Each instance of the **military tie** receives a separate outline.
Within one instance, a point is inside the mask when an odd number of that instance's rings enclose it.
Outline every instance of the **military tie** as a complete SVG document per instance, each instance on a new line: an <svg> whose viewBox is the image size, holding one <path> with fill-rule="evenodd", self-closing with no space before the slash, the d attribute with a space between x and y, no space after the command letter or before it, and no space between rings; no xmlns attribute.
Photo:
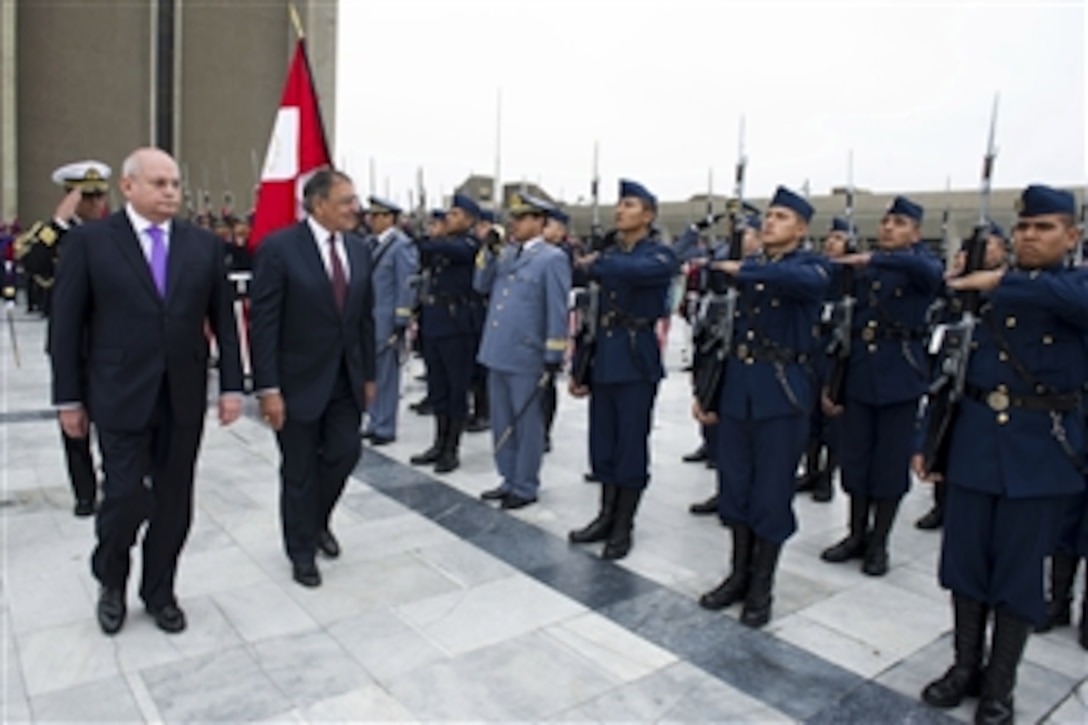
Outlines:
<svg viewBox="0 0 1088 725"><path fill-rule="evenodd" d="M330 276L333 293L338 312L343 313L347 290L347 283L344 268L337 250L335 235L330 235L329 239L331 272Z"/></svg>
<svg viewBox="0 0 1088 725"><path fill-rule="evenodd" d="M164 236L164 230L155 224L147 228L146 232L151 239L151 246L149 258L149 266L156 287L161 297L165 297L166 291L167 259L167 251Z"/></svg>

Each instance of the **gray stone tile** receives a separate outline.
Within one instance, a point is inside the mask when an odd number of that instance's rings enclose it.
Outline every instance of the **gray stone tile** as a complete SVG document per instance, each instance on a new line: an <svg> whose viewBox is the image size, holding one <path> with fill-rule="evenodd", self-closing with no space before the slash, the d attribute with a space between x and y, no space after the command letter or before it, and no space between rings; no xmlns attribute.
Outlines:
<svg viewBox="0 0 1088 725"><path fill-rule="evenodd" d="M614 688L619 683L583 657L574 653L542 634L534 633L470 652L452 660L439 663L393 678L388 687L390 694L421 720L476 720L521 721L546 719ZM542 677L546 677L547 686L542 686Z"/></svg>
<svg viewBox="0 0 1088 725"><path fill-rule="evenodd" d="M146 670L140 674L156 706L165 721L235 721L260 719L290 710L292 704L246 650L241 646L204 656Z"/></svg>
<svg viewBox="0 0 1088 725"><path fill-rule="evenodd" d="M378 681L384 685L393 677L448 658L447 654L388 609L381 609L334 623L328 629L328 633Z"/></svg>
<svg viewBox="0 0 1088 725"><path fill-rule="evenodd" d="M805 650L816 653L821 657L864 677L871 678L896 663L899 658L892 653L882 650L842 632L807 618L802 612L773 620L766 630L779 638Z"/></svg>
<svg viewBox="0 0 1088 725"><path fill-rule="evenodd" d="M358 663L353 660L337 641L324 632L312 632L261 641L255 644L252 651L260 667L284 694L298 707L310 705L368 685L373 681Z"/></svg>
<svg viewBox="0 0 1088 725"><path fill-rule="evenodd" d="M32 697L51 692L68 689L96 680L115 675L119 673L113 641L101 632L91 612L84 620L47 629L36 630L17 637L17 644L27 692Z"/></svg>
<svg viewBox="0 0 1088 725"><path fill-rule="evenodd" d="M233 590L218 592L211 597L237 632L248 642L316 629L318 624L280 587L269 582Z"/></svg>
<svg viewBox="0 0 1088 725"><path fill-rule="evenodd" d="M143 717L123 677L118 675L72 688L38 696L32 699L31 704L35 721L42 722L102 722L119 723L144 722Z"/></svg>
<svg viewBox="0 0 1088 725"><path fill-rule="evenodd" d="M398 615L448 652L458 654L499 642L584 612L584 607L527 578L516 576L489 582L474 588L442 595L395 608Z"/></svg>

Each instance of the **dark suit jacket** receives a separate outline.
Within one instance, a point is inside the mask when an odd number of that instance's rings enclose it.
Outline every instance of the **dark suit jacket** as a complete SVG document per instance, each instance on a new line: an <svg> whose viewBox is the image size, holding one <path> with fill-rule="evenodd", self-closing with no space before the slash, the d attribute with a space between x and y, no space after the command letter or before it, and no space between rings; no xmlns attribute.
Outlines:
<svg viewBox="0 0 1088 725"><path fill-rule="evenodd" d="M209 346L204 323L216 334L219 350L220 391L242 392L242 377L236 328L220 243L212 234L179 220L173 220L169 244L166 299L160 298L136 233L123 210L105 219L76 227L65 236L63 253L57 272L49 334L54 404L79 402L92 412L95 423L106 430L139 431L149 426L164 381L168 383L174 422L185 425L201 424L206 411Z"/></svg>
<svg viewBox="0 0 1088 725"><path fill-rule="evenodd" d="M359 410L365 410L364 383L375 380L375 349L370 252L361 237L351 233L343 235L349 266L349 285L343 316L337 311L329 277L308 224L304 221L273 234L263 240L257 251L254 277L251 288L251 342L255 387L257 391L278 388L283 395L287 416L303 422L318 419L329 403L343 362L346 367Z"/></svg>

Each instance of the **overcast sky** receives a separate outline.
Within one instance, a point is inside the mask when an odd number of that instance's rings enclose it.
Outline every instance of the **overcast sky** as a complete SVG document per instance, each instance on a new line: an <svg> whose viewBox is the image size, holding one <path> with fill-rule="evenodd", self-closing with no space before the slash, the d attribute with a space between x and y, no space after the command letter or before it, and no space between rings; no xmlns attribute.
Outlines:
<svg viewBox="0 0 1088 725"><path fill-rule="evenodd" d="M823 193L846 181L848 154L853 151L855 185L873 190L921 190L976 187L994 93L1000 92L995 187L1014 187L1035 181L1082 186L1086 181L1086 15L1084 2L988 2L893 0L874 2L675 0L340 0L335 162L347 166L361 192L370 192L369 165L373 157L378 190L405 204L421 164L430 199L448 193L470 173L492 174L495 166L497 96L502 89L501 164L503 181L538 180L550 193L572 203L589 192L594 142L599 141L603 200L614 200L617 177L638 178L663 199L676 200L705 191L711 166L717 194L731 189L740 115L746 116L747 196L767 196L778 182Z"/></svg>

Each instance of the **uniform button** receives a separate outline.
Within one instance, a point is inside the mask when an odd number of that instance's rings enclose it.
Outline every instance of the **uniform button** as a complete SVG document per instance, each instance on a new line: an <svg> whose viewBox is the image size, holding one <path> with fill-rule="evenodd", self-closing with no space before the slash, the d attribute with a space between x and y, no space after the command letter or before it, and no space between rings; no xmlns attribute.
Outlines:
<svg viewBox="0 0 1088 725"><path fill-rule="evenodd" d="M903 290L898 288L894 290L894 295L897 297L902 297L903 292L901 291Z"/></svg>
<svg viewBox="0 0 1088 725"><path fill-rule="evenodd" d="M869 344L868 347L868 351L871 353L875 353L877 350L877 345L875 344Z"/></svg>
<svg viewBox="0 0 1088 725"><path fill-rule="evenodd" d="M1006 425L1009 421L1009 416L1006 412L1002 412L997 415L997 421L999 425Z"/></svg>
<svg viewBox="0 0 1088 725"><path fill-rule="evenodd" d="M498 327L499 324L498 321L493 321L492 326L494 327Z"/></svg>
<svg viewBox="0 0 1088 725"><path fill-rule="evenodd" d="M876 328L878 324L876 320L869 320L867 323L867 327L872 328Z"/></svg>
<svg viewBox="0 0 1088 725"><path fill-rule="evenodd" d="M498 310L502 310L503 309L503 305L502 303L498 303L496 306L497 311Z"/></svg>
<svg viewBox="0 0 1088 725"><path fill-rule="evenodd" d="M1016 325L1016 320L1015 316L1010 316L1006 318L1005 323L1007 328L1014 328Z"/></svg>
<svg viewBox="0 0 1088 725"><path fill-rule="evenodd" d="M976 350L979 348L979 344L976 340L971 343L971 348L972 350Z"/></svg>
<svg viewBox="0 0 1088 725"><path fill-rule="evenodd" d="M1007 353L1003 351L999 351L998 356L999 360L1003 362L1007 362L1008 361L1008 357Z"/></svg>
<svg viewBox="0 0 1088 725"><path fill-rule="evenodd" d="M756 307L752 309L752 312L753 316L761 314L760 313L760 308Z"/></svg>
<svg viewBox="0 0 1088 725"><path fill-rule="evenodd" d="M734 314L735 318L739 318L741 317L741 313L738 309L738 311L735 311Z"/></svg>
<svg viewBox="0 0 1088 725"><path fill-rule="evenodd" d="M1046 345L1051 345L1053 342L1053 337L1050 335L1044 335L1042 339L1043 344Z"/></svg>
<svg viewBox="0 0 1088 725"><path fill-rule="evenodd" d="M1003 393L1007 393L1008 389L1006 385L1004 384L998 384L996 387L997 390Z"/></svg>
<svg viewBox="0 0 1088 725"><path fill-rule="evenodd" d="M748 340L754 340L755 334L753 330L749 330L746 335Z"/></svg>
<svg viewBox="0 0 1088 725"><path fill-rule="evenodd" d="M509 274L508 277L509 280L513 280L515 279L515 275L513 274Z"/></svg>
<svg viewBox="0 0 1088 725"><path fill-rule="evenodd" d="M872 283L872 288L873 290L877 290L881 289L881 284L880 280L874 280Z"/></svg>
<svg viewBox="0 0 1088 725"><path fill-rule="evenodd" d="M775 298L771 300L771 306L776 308L780 306L780 300L777 298Z"/></svg>
<svg viewBox="0 0 1088 725"><path fill-rule="evenodd" d="M755 286L755 290L758 291L762 291L765 289L765 285L762 283L756 283Z"/></svg>
<svg viewBox="0 0 1088 725"><path fill-rule="evenodd" d="M748 357L746 358L745 359L745 364L750 365L754 364L754 360L752 357Z"/></svg>
<svg viewBox="0 0 1088 725"><path fill-rule="evenodd" d="M612 331L610 329L606 334L607 337L611 338L613 335Z"/></svg>
<svg viewBox="0 0 1088 725"><path fill-rule="evenodd" d="M509 294L509 289L504 289L503 292L503 296L508 296Z"/></svg>

